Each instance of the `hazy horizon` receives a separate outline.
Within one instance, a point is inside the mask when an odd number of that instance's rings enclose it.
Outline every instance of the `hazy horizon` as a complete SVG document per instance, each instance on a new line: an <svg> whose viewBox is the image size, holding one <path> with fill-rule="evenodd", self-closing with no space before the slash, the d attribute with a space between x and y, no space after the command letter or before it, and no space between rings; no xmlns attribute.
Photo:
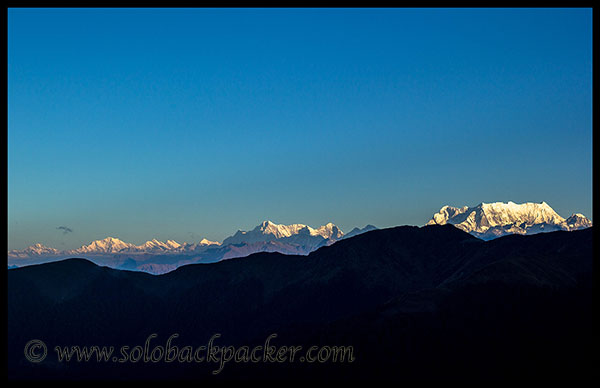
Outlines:
<svg viewBox="0 0 600 388"><path fill-rule="evenodd" d="M35 243L68 250L108 236L137 244L152 239L197 242L203 238L219 242L239 230L250 230L266 219L281 224L302 223L316 228L331 221L345 232L371 224L383 228L399 225L423 225L443 206L474 206L482 202L546 202L563 218L579 212L592 220L592 9L21 9L8 9L8 249L23 249Z"/></svg>
<svg viewBox="0 0 600 388"><path fill-rule="evenodd" d="M92 240L82 242L77 245L68 247L62 247L58 250L66 250L75 249L92 242L109 238L115 238L123 241L127 243L131 243L135 245L141 245L146 242L155 239L164 242L168 240L174 240L178 243L197 243L201 240L205 239L214 242L222 243L225 239L234 235L238 231L250 231L258 227L260 227L261 223L269 221L277 225L303 224L302 222L296 222L287 224L265 219L253 225L246 228L240 228L233 230L223 238L213 240L205 237L201 237L193 240L177 240L170 238L159 239L151 236L135 241L124 240L118 236L114 235L98 236ZM419 224L408 224L388 225L383 227L371 224L357 225L346 229L342 228L334 222L331 222L335 225L345 234L347 234L355 228L362 229L368 226L374 226L381 229L399 226L415 226L420 227L425 226L426 222ZM57 230L62 230L65 235L73 232L72 230L64 231L64 229L69 229L62 226L57 228ZM324 226L327 222L322 225L312 225L304 224L305 225L314 229ZM591 217L585 217L592 221L593 221ZM58 248L54 246L48 246L51 248ZM29 246L39 242L33 242ZM427 219L427 221L431 220L431 217ZM515 201L506 201L510 203ZM472 208L476 206L468 206ZM563 217L568 219L568 216Z"/></svg>

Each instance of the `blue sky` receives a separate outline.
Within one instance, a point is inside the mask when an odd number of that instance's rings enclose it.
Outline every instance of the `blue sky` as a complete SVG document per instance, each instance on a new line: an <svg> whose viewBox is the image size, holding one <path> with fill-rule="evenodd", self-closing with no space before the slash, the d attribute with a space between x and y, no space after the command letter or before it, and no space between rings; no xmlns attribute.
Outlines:
<svg viewBox="0 0 600 388"><path fill-rule="evenodd" d="M248 230L267 218L278 223L304 223L315 227L333 221L345 231L369 223L384 227L407 224L422 225L443 205L472 206L484 201L546 202L565 218L576 211L592 217L592 12L588 9L249 9L231 10L209 9L8 9L8 173L9 249L20 249L37 242L64 250L111 235L136 244L154 238L182 241L221 240L239 229ZM73 229L67 235L58 226Z"/></svg>

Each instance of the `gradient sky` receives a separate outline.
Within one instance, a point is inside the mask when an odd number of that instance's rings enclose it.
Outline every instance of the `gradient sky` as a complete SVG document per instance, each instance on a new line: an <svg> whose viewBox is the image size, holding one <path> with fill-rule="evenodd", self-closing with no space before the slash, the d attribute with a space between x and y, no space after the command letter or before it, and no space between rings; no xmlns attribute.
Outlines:
<svg viewBox="0 0 600 388"><path fill-rule="evenodd" d="M592 216L592 11L588 9L376 9L257 9L99 9L8 9L8 205L9 249L20 249L37 242L60 249L75 248L107 235L138 244L152 238L194 242L204 237L219 241L238 230L249 230L267 218L277 223L303 223L315 227L332 221L345 231L369 223L384 227L407 224L422 225L443 205L472 206L484 201L546 202L565 218L575 212Z"/></svg>

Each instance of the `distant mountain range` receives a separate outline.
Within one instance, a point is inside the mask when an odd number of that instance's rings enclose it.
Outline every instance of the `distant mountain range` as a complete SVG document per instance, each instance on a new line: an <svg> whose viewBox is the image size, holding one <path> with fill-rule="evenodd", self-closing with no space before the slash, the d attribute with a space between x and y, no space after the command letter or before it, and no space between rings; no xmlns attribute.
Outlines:
<svg viewBox="0 0 600 388"><path fill-rule="evenodd" d="M231 258L242 257L258 252L276 252L288 254L306 255L323 246L330 245L339 240L377 229L374 225L368 225L361 229L355 228L346 236L333 222L316 228L301 224L284 225L265 221L249 231L238 230L234 235L227 238L221 243L204 239L197 243L179 243L170 239L165 242L154 239L138 245L125 242L117 238L109 237L94 241L77 249L60 251L38 243L23 250L12 250L8 252L8 260L11 265L27 265L73 257L86 257L98 264L120 269L137 270L158 274L170 271L182 265L194 263L209 263Z"/></svg>
<svg viewBox="0 0 600 388"><path fill-rule="evenodd" d="M10 270L7 277L8 303L8 378L38 379L199 379L203 380L288 379L344 379L350 381L381 379L567 379L590 378L596 373L592 294L592 228L570 232L560 231L529 236L509 235L486 242L450 225L406 226L377 230L340 240L303 256L261 252L242 258L201 265L188 265L159 276L100 267L80 258ZM210 374L220 366L214 362L141 362L136 363L56 361L55 346L87 345L116 346L141 347L152 332L158 335L149 346L163 345L173 332L179 335L172 344L179 347L204 345L216 333L221 334L217 346L261 346L269 334L276 333L271 345L330 347L353 346L355 360L351 363L272 363L227 363L217 376ZM33 339L43 340L48 346L48 360L34 364L25 360L24 345ZM281 234L276 238L289 238L284 229L266 225L255 233ZM533 219L549 223L548 213Z"/></svg>
<svg viewBox="0 0 600 388"><path fill-rule="evenodd" d="M309 226L302 224L295 224L287 225L275 224L270 221L265 221L250 231L238 231L232 236L227 238L223 241L223 245L275 241L298 243L300 245L324 245L327 241L332 242L336 241L342 238L344 234L335 224L329 223L316 229L314 229Z"/></svg>
<svg viewBox="0 0 600 388"><path fill-rule="evenodd" d="M532 234L562 230L571 231L592 227L592 222L581 214L574 214L566 219L557 214L546 202L517 204L509 201L508 203L499 202L491 203L481 203L474 207L461 207L443 206L426 225L439 225L450 224L481 239L488 240L509 234Z"/></svg>
<svg viewBox="0 0 600 388"><path fill-rule="evenodd" d="M249 231L238 230L235 234L224 239L222 243L203 239L197 243L181 243L171 240L164 242L154 239L137 246L112 237L94 241L77 249L62 251L40 244L36 244L23 250L12 250L8 252L8 265L20 266L58 260L71 257L85 257L98 264L120 269L135 270L158 274L169 272L182 265L197 263L210 263L222 260L246 256L259 252L277 252L286 254L307 255L321 247L331 245L339 241L377 229L374 225L354 229L345 235L342 230L332 223L315 228L302 224L286 225L265 221ZM509 234L533 234L560 230L571 231L591 227L593 223L582 214L574 214L566 219L560 216L546 202L521 204L496 202L497 203L482 203L474 207L461 207L443 206L426 225L439 225L450 224L483 240L488 240Z"/></svg>
<svg viewBox="0 0 600 388"><path fill-rule="evenodd" d="M86 254L97 255L123 253L167 253L196 252L208 246L214 245L218 246L220 243L211 241L204 239L199 242L194 244L186 243L180 244L172 240L167 240L167 242L162 242L155 239L147 241L140 245L134 245L113 237L108 237L103 239L94 241L77 249L60 251L54 248L47 247L39 243L22 250L12 250L8 252L8 257L13 257L24 258L40 256L52 256L79 255Z"/></svg>
<svg viewBox="0 0 600 388"><path fill-rule="evenodd" d="M349 232L349 233L344 235L342 238L343 239L349 238L366 232L374 230L377 230L378 228L370 224L361 229L356 227Z"/></svg>

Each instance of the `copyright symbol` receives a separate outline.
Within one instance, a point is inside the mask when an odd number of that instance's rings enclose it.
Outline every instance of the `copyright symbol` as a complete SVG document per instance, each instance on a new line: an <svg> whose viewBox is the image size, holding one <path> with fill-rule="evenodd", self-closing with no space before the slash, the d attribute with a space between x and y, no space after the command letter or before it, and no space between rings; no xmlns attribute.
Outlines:
<svg viewBox="0 0 600 388"><path fill-rule="evenodd" d="M40 340L35 339L30 341L25 345L24 352L25 358L29 361L33 363L38 363L42 361L46 358L47 354L47 348L44 342Z"/></svg>

